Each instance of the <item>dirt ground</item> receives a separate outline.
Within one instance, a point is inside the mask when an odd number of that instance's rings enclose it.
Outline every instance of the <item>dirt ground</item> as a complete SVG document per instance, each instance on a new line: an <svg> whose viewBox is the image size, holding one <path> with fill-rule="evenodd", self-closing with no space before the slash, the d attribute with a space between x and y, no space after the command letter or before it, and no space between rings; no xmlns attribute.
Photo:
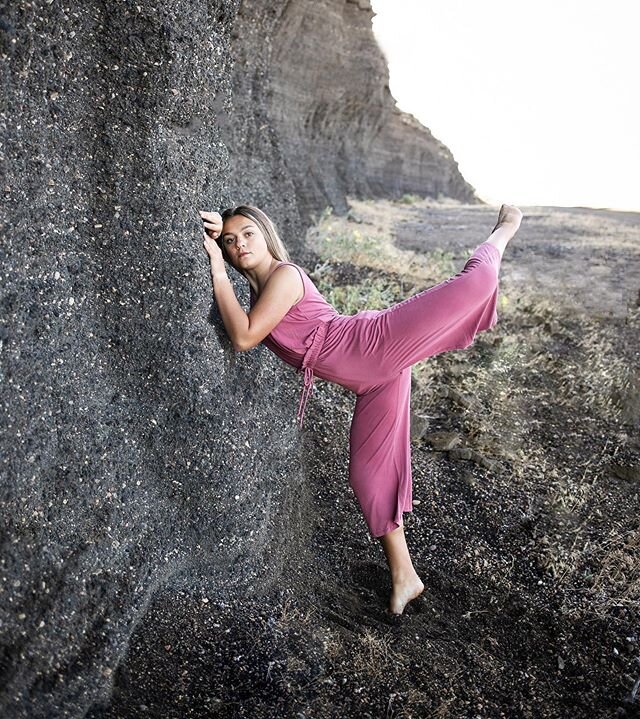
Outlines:
<svg viewBox="0 0 640 719"><path fill-rule="evenodd" d="M506 250L501 270L498 324L466 350L442 354L415 366L412 399L414 511L405 515L407 542L426 591L397 618L386 611L391 584L380 544L371 538L347 481L348 433L354 398L344 389L319 380L309 403L302 438L309 488L301 521L308 522L308 541L289 561L284 584L268 592L241 598L159 597L147 618L157 631L135 635L116 682L111 707L92 717L304 717L573 719L640 716L640 362L640 214L573 208L527 207L520 232ZM325 213L309 236L313 262L305 265L320 288L333 287L344 307L403 298L460 270L471 250L490 234L498 208L406 198L397 202L352 202L352 215L341 219Z"/></svg>
<svg viewBox="0 0 640 719"><path fill-rule="evenodd" d="M518 283L531 293L546 297L567 311L583 312L597 318L624 318L630 305L637 307L640 289L640 214L581 208L523 207L526 217L516 241L510 245L503 264L503 279L508 284ZM424 203L417 203L398 217L395 232L396 243L400 247L417 251L427 251L438 246L456 251L483 240L483 224L490 231L494 225L495 209L484 206L423 207Z"/></svg>

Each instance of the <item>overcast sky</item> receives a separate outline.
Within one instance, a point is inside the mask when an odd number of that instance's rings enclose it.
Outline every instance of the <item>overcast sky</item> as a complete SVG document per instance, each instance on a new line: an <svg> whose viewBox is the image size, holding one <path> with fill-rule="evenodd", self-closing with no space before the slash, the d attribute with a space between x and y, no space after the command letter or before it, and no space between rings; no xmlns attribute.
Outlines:
<svg viewBox="0 0 640 719"><path fill-rule="evenodd" d="M507 0L372 0L374 32L390 66L390 88L399 108L412 114L452 151L462 173L484 200L497 204L504 202L527 205L574 205L640 210L640 4L634 0L538 0L534 2Z"/></svg>

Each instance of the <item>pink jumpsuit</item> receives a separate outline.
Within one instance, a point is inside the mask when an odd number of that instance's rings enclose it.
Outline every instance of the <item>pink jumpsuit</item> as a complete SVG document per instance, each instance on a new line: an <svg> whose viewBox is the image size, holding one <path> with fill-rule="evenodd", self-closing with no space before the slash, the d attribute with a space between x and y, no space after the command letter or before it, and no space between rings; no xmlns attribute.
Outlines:
<svg viewBox="0 0 640 719"><path fill-rule="evenodd" d="M461 272L386 309L361 311L351 316L341 315L324 299L303 269L293 263L282 262L274 269L289 263L300 271L305 293L262 343L282 359L304 373L304 386L297 419L302 424L306 402L312 390L314 375L343 386L357 394L350 432L349 481L359 503L372 536L379 537L401 525L403 512L412 511L412 488L409 409L412 364L447 350L463 349L472 344L477 333L492 328L497 322L498 275L501 262L500 251L492 244L483 241L474 251ZM257 298L251 288L250 304L252 308Z"/></svg>

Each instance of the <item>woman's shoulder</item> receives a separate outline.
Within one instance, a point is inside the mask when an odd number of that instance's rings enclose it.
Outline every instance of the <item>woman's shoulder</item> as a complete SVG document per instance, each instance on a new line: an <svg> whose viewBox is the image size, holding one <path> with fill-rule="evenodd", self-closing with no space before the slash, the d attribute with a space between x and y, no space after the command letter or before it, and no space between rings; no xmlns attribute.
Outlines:
<svg viewBox="0 0 640 719"><path fill-rule="evenodd" d="M289 261L282 261L270 272L269 278L273 276L276 272L282 268L289 267L293 268L289 271L293 274L297 271L301 276L307 276L307 274L304 269L304 268L297 264Z"/></svg>
<svg viewBox="0 0 640 719"><path fill-rule="evenodd" d="M284 261L278 265L274 268L269 276L269 280L279 269L287 267L292 269L284 270L292 275L292 276L298 274L302 279L303 285L306 287L307 284L311 282L311 281L305 269L296 263L288 261L284 262Z"/></svg>
<svg viewBox="0 0 640 719"><path fill-rule="evenodd" d="M307 283L310 281L304 269L295 263L288 261L283 261L271 272L270 278L281 268L288 267L292 268L288 271L293 276L294 274L302 279L302 294L296 300L292 306L292 309L296 307L307 295Z"/></svg>
<svg viewBox="0 0 640 719"><path fill-rule="evenodd" d="M271 271L267 278L265 285L270 281L280 268L287 266L292 268L286 272L292 276L299 277L302 279L302 296L293 304L294 308L307 295L307 284L310 280L304 269L295 263L287 261L282 261L275 267ZM250 287L250 292L253 298L258 298L252 286ZM281 272L277 274L284 274Z"/></svg>
<svg viewBox="0 0 640 719"><path fill-rule="evenodd" d="M280 261L278 265L276 266L272 272L274 272L280 268L286 266L291 266L300 270L304 273L304 268L303 268L299 265L296 263L289 261Z"/></svg>
<svg viewBox="0 0 640 719"><path fill-rule="evenodd" d="M265 283L270 280L277 270L284 266L290 266L294 268L293 273L297 269L301 274L306 274L303 268L295 263L286 261L282 261L271 270L267 277ZM252 285L249 289L254 292Z"/></svg>

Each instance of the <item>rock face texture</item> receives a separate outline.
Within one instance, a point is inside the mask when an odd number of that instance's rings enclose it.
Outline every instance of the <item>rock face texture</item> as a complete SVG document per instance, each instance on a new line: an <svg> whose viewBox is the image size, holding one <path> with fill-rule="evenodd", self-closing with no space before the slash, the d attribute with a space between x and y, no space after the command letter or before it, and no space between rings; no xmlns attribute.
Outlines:
<svg viewBox="0 0 640 719"><path fill-rule="evenodd" d="M256 24L257 11L248 2L241 14L234 34L251 40L240 45L241 57L233 83L234 89L250 82L258 96L263 95L288 173L295 183L297 204L304 214L329 204L340 212L346 210L345 195L361 197L401 197L405 192L436 197L441 194L468 202L474 201L474 191L461 176L449 150L412 116L397 109L389 90L386 63L371 31L372 9L367 1L283 2L277 20L271 7ZM270 83L261 71L247 71L255 61L256 48L267 43L270 53ZM235 156L242 156L239 147Z"/></svg>
<svg viewBox="0 0 640 719"><path fill-rule="evenodd" d="M0 18L0 48L3 78L1 115L2 193L2 515L0 713L3 717L80 717L109 698L114 672L155 593L170 585L190 591L205 586L217 593L249 593L277 580L284 560L303 542L314 513L307 498L294 418L300 379L261 348L235 357L213 304L197 211L246 202L260 206L272 216L294 253L303 253L302 238L311 214L329 205L346 210L345 192L366 196L443 193L465 200L474 197L447 150L411 119L395 110L386 83L387 71L372 34L368 3L339 0L245 3L228 0L159 0L153 3L93 0L78 4L35 0L4 5ZM246 304L246 287L235 277L238 293Z"/></svg>

